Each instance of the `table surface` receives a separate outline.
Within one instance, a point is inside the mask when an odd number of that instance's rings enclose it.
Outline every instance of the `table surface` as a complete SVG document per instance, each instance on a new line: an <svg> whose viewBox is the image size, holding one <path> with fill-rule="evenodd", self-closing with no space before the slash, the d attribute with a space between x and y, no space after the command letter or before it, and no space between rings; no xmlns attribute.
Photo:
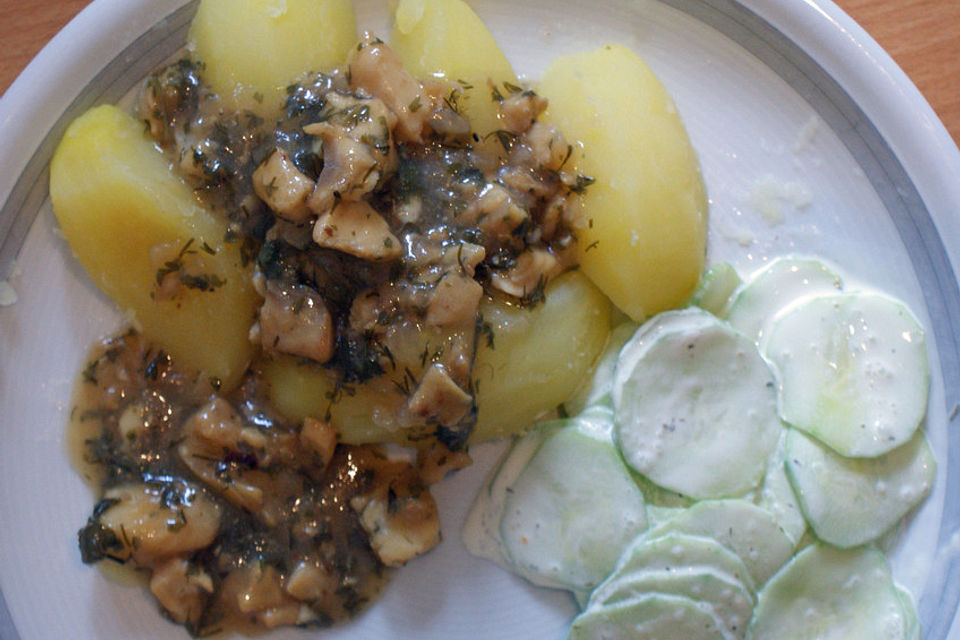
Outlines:
<svg viewBox="0 0 960 640"><path fill-rule="evenodd" d="M960 142L960 0L835 0L837 4L862 25L891 55L920 89L944 123L955 141ZM6 90L16 77L51 37L92 0L1 0L0 6L0 53L0 94Z"/></svg>

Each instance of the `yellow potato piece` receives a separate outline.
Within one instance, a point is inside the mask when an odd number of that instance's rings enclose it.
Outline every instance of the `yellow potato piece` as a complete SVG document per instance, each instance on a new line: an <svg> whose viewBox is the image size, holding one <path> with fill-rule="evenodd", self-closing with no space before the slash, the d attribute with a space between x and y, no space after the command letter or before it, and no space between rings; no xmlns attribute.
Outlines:
<svg viewBox="0 0 960 640"><path fill-rule="evenodd" d="M241 265L239 243L225 243L226 225L198 203L191 189L173 175L163 154L144 136L142 123L112 105L93 108L70 125L51 162L50 191L55 214L72 250L93 280L150 339L182 365L197 371L228 388L237 384L253 353L247 336L260 300L250 285L250 269ZM158 264L175 263L185 246L187 250L178 258L183 270L171 268L168 277L177 281L181 272L192 277L191 286L176 286L170 297L159 295ZM206 291L201 280L207 279Z"/></svg>
<svg viewBox="0 0 960 640"><path fill-rule="evenodd" d="M500 302L484 301L482 311L493 332L493 348L488 347L485 335L480 336L473 378L478 387L479 421L470 442L478 442L523 432L538 415L559 406L580 384L606 343L609 327L610 302L581 274L573 272L559 278L547 288L545 302L530 311ZM386 441L417 444L433 432L431 427L406 430L398 424L398 418L408 399L387 375L336 392L335 373L319 366L288 357L281 357L264 362L262 370L268 395L275 408L291 421L300 421L309 416L330 419L340 431L342 441L353 444ZM396 352L400 362L409 361L415 376L419 376L423 368Z"/></svg>
<svg viewBox="0 0 960 640"><path fill-rule="evenodd" d="M264 362L262 372L268 396L273 406L288 420L299 422L308 417L327 419L340 431L340 441L350 444L385 442L408 443L408 433L397 424L396 417L406 404L407 397L396 390L388 376L380 376L361 385L350 385L338 391L336 383L337 373L320 366L285 356Z"/></svg>
<svg viewBox="0 0 960 640"><path fill-rule="evenodd" d="M411 323L400 326L386 341L396 366L385 374L361 384L348 384L339 388L336 383L339 374L323 366L287 356L274 357L263 361L261 368L267 394L274 407L289 420L300 423L306 417L329 419L340 432L341 441L351 444L392 442L416 444L435 430L432 426L402 423L408 396L400 391L400 385L414 386L404 377L407 370L415 380L420 380L427 364L421 357L425 346L442 344L443 334Z"/></svg>
<svg viewBox="0 0 960 640"><path fill-rule="evenodd" d="M460 87L463 112L470 120L475 132L482 136L501 128L498 104L493 98L488 80L500 86L500 92L505 93L502 82L517 83L517 78L509 62L484 24L468 5L461 0L400 0L396 8L390 45L401 58L406 69L419 78L436 77L442 78Z"/></svg>
<svg viewBox="0 0 960 640"><path fill-rule="evenodd" d="M545 74L537 91L550 102L544 119L559 126L567 137L583 145L572 161L577 171L597 181L586 189L583 203L590 226L578 233L581 269L623 311L638 322L661 311L683 304L697 285L703 267L706 237L707 199L698 161L675 105L660 82L636 54L621 46L608 46L598 50L556 58Z"/></svg>
<svg viewBox="0 0 960 640"><path fill-rule="evenodd" d="M281 107L286 96L286 87L302 74L309 71L325 71L344 63L349 50L358 40L352 5L349 0L202 0L190 28L188 46L197 60L205 64L203 76L229 109L248 109L262 114L274 112Z"/></svg>
<svg viewBox="0 0 960 640"><path fill-rule="evenodd" d="M470 442L479 442L519 433L528 428L537 417L564 402L585 380L592 366L606 344L610 323L610 302L584 275L574 271L561 276L548 286L544 303L530 310L487 300L481 308L484 319L493 329L494 343L491 349L481 335L473 377L477 388L478 422Z"/></svg>

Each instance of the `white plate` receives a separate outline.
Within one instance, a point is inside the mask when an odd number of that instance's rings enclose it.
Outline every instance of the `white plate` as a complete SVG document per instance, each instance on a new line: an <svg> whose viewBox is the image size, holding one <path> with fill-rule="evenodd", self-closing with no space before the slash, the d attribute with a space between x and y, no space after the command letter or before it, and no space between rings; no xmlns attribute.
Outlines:
<svg viewBox="0 0 960 640"><path fill-rule="evenodd" d="M960 295L955 274L960 258L960 154L927 104L891 60L842 12L825 0L598 0L587 4L571 0L477 0L474 5L521 74L534 79L557 53L615 42L627 44L644 56L674 96L701 157L711 201L710 256L748 269L786 251L816 252L832 260L856 278L907 300L929 328L933 381L928 430L940 463L935 491L898 542L893 558L895 575L917 595L926 638L960 638L960 628L950 631L960 592L960 478L960 433L947 434L960 400ZM72 378L91 340L119 326L119 316L84 275L57 234L47 198L47 162L67 122L91 104L116 101L144 75L182 45L194 4L179 0L97 0L49 44L0 101L0 278L12 278L21 300L0 313L0 638L185 637L184 631L162 620L147 593L114 582L80 562L75 536L92 508L92 496L66 462L63 433ZM490 445L474 452L479 463L438 487L445 537L439 549L401 570L381 600L353 624L318 635L329 638L562 638L575 606L565 594L535 589L464 552L457 531L470 497L499 449ZM357 0L358 22L386 34L384 2ZM783 190L782 222L771 224L760 212L759 192ZM272 638L303 638L304 633L288 629ZM10 276L14 257L20 274Z"/></svg>

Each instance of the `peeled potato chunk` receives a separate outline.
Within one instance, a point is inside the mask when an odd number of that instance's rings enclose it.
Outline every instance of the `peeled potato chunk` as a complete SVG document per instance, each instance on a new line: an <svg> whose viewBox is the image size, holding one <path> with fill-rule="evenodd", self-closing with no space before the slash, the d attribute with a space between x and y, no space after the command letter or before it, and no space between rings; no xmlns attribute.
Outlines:
<svg viewBox="0 0 960 640"><path fill-rule="evenodd" d="M518 81L509 62L484 24L468 5L461 0L400 0L397 6L391 40L391 46L401 59L406 69L419 78L440 77L455 85L459 93L458 103L474 129L481 137L502 128L499 120L499 106L487 81L500 86L501 93L507 94L501 83L506 82L516 85Z"/></svg>
<svg viewBox="0 0 960 640"><path fill-rule="evenodd" d="M268 397L275 408L290 421L299 422L307 418L314 418L328 421L339 433L339 440L346 444L358 444L383 442L412 443L411 434L398 423L397 417L405 408L407 397L398 391L389 376L381 376L361 384L338 388L336 372L292 357L280 356L264 362L262 372Z"/></svg>
<svg viewBox="0 0 960 640"><path fill-rule="evenodd" d="M229 109L247 109L263 114L279 109L285 97L285 88L304 72L327 70L343 64L350 48L356 43L357 33L352 6L350 0L201 0L190 29L188 47L196 58L205 65L203 76Z"/></svg>
<svg viewBox="0 0 960 640"><path fill-rule="evenodd" d="M574 271L556 279L547 287L545 302L530 310L490 300L481 303L481 312L490 329L481 335L474 372L479 417L470 442L478 442L518 433L529 427L534 418L563 402L581 383L606 342L609 329L610 302L582 275ZM335 372L286 356L265 361L263 371L267 393L275 408L290 420L301 421L308 416L328 420L340 431L340 441L351 444L388 441L411 444L426 443L434 428L427 424L404 424L407 396L398 389L398 379L385 374L359 385L353 384L337 389ZM422 371L412 360L410 367L418 378ZM399 361L406 361L402 354L396 353Z"/></svg>
<svg viewBox="0 0 960 640"><path fill-rule="evenodd" d="M609 332L610 304L600 291L581 273L574 271L559 277L547 287L545 302L531 310L493 301L485 301L481 306L481 312L492 333L492 345L481 336L474 368L474 378L479 410L477 424L470 441L480 442L523 432L540 415L565 401L587 377L591 367L605 346Z"/></svg>
<svg viewBox="0 0 960 640"><path fill-rule="evenodd" d="M260 299L251 286L249 269L242 264L239 243L225 242L226 225L198 203L191 189L172 174L163 155L144 135L142 123L112 105L90 109L70 126L52 160L50 190L55 214L73 252L94 281L149 339L172 356L179 364L209 376L214 386L231 387L238 382L253 353L247 336Z"/></svg>
<svg viewBox="0 0 960 640"><path fill-rule="evenodd" d="M623 311L636 321L684 303L697 285L704 264L707 202L699 164L675 105L658 79L638 56L622 46L607 46L594 51L558 57L544 75L537 91L550 102L543 119L557 125L568 139L580 142L583 148L571 159L576 171L595 180L586 190L582 202L590 224L578 233L580 263L584 273Z"/></svg>

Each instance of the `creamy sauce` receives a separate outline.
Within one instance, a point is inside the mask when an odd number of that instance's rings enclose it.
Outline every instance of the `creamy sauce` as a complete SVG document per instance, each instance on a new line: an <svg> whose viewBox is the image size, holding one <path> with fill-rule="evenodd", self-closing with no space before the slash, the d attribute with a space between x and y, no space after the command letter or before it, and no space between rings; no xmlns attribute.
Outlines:
<svg viewBox="0 0 960 640"><path fill-rule="evenodd" d="M190 439L185 426L209 401L203 386L131 332L97 344L75 386L70 431L79 470L100 496L122 487L144 487L164 493L169 518L157 532L143 525L140 542L134 526L114 533L103 520L124 504L115 498L103 498L79 536L85 562L107 559L125 562L133 557L135 566L153 575L176 559L185 560L194 576L206 576L210 589L199 589L181 621L198 636L223 628L251 629L283 620L290 624L326 625L349 617L378 594L389 571L371 550L352 500L376 493L377 487L391 484L423 489L412 465L390 461L378 447L340 447L326 465L319 463L315 450L305 444L301 431L277 419L260 403L254 383L248 384L224 401L235 407L242 430L251 429L212 463L219 483L198 477L192 456L202 458L204 452L183 447ZM194 519L184 505L197 506L199 496L218 513L215 538L201 547L188 540L171 540L165 551L141 555L140 549L168 535L172 539L187 531ZM314 586L293 589L301 598L290 595L290 576L304 567L314 567ZM234 488L262 492L261 500L251 502ZM271 593L257 595L256 583Z"/></svg>
<svg viewBox="0 0 960 640"><path fill-rule="evenodd" d="M506 85L490 98L500 102L505 129L494 133L502 148L492 152L458 112L458 87L413 80L382 41L365 36L344 69L306 76L288 88L288 99L275 120L227 111L202 81L202 66L186 58L150 75L138 99L138 114L174 169L228 225L226 241L238 243L263 304L249 332L258 352L239 389L220 389L220 381L180 370L168 355L131 330L96 344L75 385L69 437L76 466L99 499L78 539L83 562L112 561L143 573L164 614L196 636L227 630L255 631L283 626L325 626L348 619L377 597L391 570L439 543L439 518L429 485L471 461L462 450L477 418L472 366L478 341L494 339L478 308L484 295L521 307L541 303L549 280L575 266L573 229L582 224L577 197L593 180L562 171L573 149L555 128L535 122L547 104L532 92ZM396 457L378 445L344 446L331 407L360 388L385 398L394 411L371 419L386 421L422 448L417 455ZM331 388L314 390L325 395L327 412L290 422L271 405L264 368L284 357L330 374ZM186 289L214 291L225 282L203 269L203 253L213 249L190 242L154 247L150 257L156 268L155 299L174 299ZM398 91L414 92L411 101L392 105Z"/></svg>

